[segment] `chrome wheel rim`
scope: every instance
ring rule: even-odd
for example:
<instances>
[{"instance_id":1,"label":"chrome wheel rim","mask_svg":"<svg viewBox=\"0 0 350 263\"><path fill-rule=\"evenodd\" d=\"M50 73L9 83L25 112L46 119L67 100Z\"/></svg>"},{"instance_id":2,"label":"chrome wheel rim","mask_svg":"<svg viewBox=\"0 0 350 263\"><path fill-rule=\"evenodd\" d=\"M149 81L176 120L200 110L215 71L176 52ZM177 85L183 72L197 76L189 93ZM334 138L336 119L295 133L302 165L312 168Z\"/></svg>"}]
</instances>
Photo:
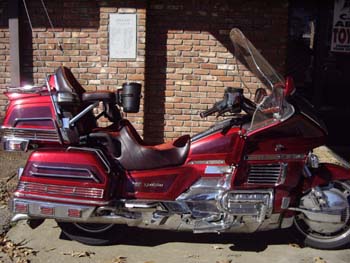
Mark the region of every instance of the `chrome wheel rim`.
<instances>
[{"instance_id":1,"label":"chrome wheel rim","mask_svg":"<svg viewBox=\"0 0 350 263\"><path fill-rule=\"evenodd\" d=\"M313 240L326 243L331 241L335 242L344 238L350 235L350 185L342 182L334 182L333 193L339 194L339 198L345 200L347 203L347 207L344 215L341 216L344 218L344 223L338 226L331 230L331 228L327 229L325 227L324 231L319 231L312 228L307 222L304 215L301 213L296 216L294 220L294 223L297 229L306 237Z\"/></svg>"}]
</instances>

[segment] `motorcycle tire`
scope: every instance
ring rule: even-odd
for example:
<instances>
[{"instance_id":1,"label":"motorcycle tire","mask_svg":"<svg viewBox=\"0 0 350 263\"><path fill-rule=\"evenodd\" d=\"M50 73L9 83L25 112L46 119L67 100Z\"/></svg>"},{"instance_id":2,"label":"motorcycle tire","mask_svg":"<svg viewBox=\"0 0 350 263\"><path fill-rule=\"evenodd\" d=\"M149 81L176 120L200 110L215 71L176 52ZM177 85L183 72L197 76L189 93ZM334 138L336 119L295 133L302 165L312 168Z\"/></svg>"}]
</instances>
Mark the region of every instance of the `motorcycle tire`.
<instances>
[{"instance_id":1,"label":"motorcycle tire","mask_svg":"<svg viewBox=\"0 0 350 263\"><path fill-rule=\"evenodd\" d=\"M349 247L350 243L350 188L349 190L350 185L348 181L345 188L340 184L336 183L334 184L335 188L341 191L344 198L348 201L349 205L347 209L346 214L347 219L342 228L336 231L325 234L323 234L309 228L305 222L301 219L297 215L294 220L294 224L292 228L292 231L295 236L303 245L311 247L318 249L340 249L345 247Z\"/></svg>"},{"instance_id":2,"label":"motorcycle tire","mask_svg":"<svg viewBox=\"0 0 350 263\"><path fill-rule=\"evenodd\" d=\"M61 229L64 234L70 239L87 245L96 246L115 244L117 242L122 238L124 231L126 227L122 225L114 224L104 224L82 223L60 222L56 222Z\"/></svg>"}]
</instances>

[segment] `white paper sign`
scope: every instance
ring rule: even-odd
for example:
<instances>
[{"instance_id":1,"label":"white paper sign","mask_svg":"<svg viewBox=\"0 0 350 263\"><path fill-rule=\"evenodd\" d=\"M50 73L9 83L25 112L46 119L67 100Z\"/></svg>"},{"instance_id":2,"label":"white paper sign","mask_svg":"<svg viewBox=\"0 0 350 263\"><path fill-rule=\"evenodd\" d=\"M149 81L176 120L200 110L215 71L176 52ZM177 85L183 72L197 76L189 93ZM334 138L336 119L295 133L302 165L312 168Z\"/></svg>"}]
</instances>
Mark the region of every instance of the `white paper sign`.
<instances>
[{"instance_id":1,"label":"white paper sign","mask_svg":"<svg viewBox=\"0 0 350 263\"><path fill-rule=\"evenodd\" d=\"M136 58L137 47L136 43L137 43L137 14L110 14L109 35L109 52L110 58L125 59Z\"/></svg>"},{"instance_id":2,"label":"white paper sign","mask_svg":"<svg viewBox=\"0 0 350 263\"><path fill-rule=\"evenodd\" d=\"M346 52L346 53L350 52L350 0L335 0L334 11L333 23L332 34L331 47L331 51L338 52Z\"/></svg>"}]
</instances>

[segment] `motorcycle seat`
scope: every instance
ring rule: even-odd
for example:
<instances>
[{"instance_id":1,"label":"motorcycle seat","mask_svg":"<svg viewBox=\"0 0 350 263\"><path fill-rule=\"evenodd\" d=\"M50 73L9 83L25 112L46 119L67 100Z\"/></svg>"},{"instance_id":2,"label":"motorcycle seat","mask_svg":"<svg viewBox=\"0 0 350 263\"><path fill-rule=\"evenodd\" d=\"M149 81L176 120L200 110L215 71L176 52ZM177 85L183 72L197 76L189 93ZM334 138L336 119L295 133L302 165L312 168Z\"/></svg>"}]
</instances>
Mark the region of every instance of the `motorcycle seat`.
<instances>
[{"instance_id":1,"label":"motorcycle seat","mask_svg":"<svg viewBox=\"0 0 350 263\"><path fill-rule=\"evenodd\" d=\"M118 139L121 147L120 156L116 158L126 170L146 170L174 166L182 165L185 161L188 155L190 147L190 136L186 135L182 136L175 140L176 141L153 146L144 145L143 141L134 128L128 121L123 120L119 132L119 136L115 139Z\"/></svg>"}]
</instances>

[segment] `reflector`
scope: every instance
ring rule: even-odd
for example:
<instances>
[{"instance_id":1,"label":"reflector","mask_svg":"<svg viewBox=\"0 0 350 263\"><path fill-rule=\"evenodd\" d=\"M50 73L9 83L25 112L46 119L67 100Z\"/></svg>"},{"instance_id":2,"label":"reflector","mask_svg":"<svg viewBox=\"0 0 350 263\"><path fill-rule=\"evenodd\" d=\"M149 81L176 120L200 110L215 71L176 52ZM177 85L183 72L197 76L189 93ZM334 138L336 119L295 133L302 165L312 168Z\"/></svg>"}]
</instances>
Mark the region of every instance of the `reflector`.
<instances>
[{"instance_id":1,"label":"reflector","mask_svg":"<svg viewBox=\"0 0 350 263\"><path fill-rule=\"evenodd\" d=\"M68 209L68 217L73 217L77 218L79 217L80 219L81 215L81 210L77 209Z\"/></svg>"},{"instance_id":2,"label":"reflector","mask_svg":"<svg viewBox=\"0 0 350 263\"><path fill-rule=\"evenodd\" d=\"M20 213L28 213L28 204L24 203L20 203L16 202L15 205L15 212Z\"/></svg>"},{"instance_id":3,"label":"reflector","mask_svg":"<svg viewBox=\"0 0 350 263\"><path fill-rule=\"evenodd\" d=\"M44 206L40 207L40 213L46 215L54 215L54 208L52 207L47 207Z\"/></svg>"}]
</instances>

